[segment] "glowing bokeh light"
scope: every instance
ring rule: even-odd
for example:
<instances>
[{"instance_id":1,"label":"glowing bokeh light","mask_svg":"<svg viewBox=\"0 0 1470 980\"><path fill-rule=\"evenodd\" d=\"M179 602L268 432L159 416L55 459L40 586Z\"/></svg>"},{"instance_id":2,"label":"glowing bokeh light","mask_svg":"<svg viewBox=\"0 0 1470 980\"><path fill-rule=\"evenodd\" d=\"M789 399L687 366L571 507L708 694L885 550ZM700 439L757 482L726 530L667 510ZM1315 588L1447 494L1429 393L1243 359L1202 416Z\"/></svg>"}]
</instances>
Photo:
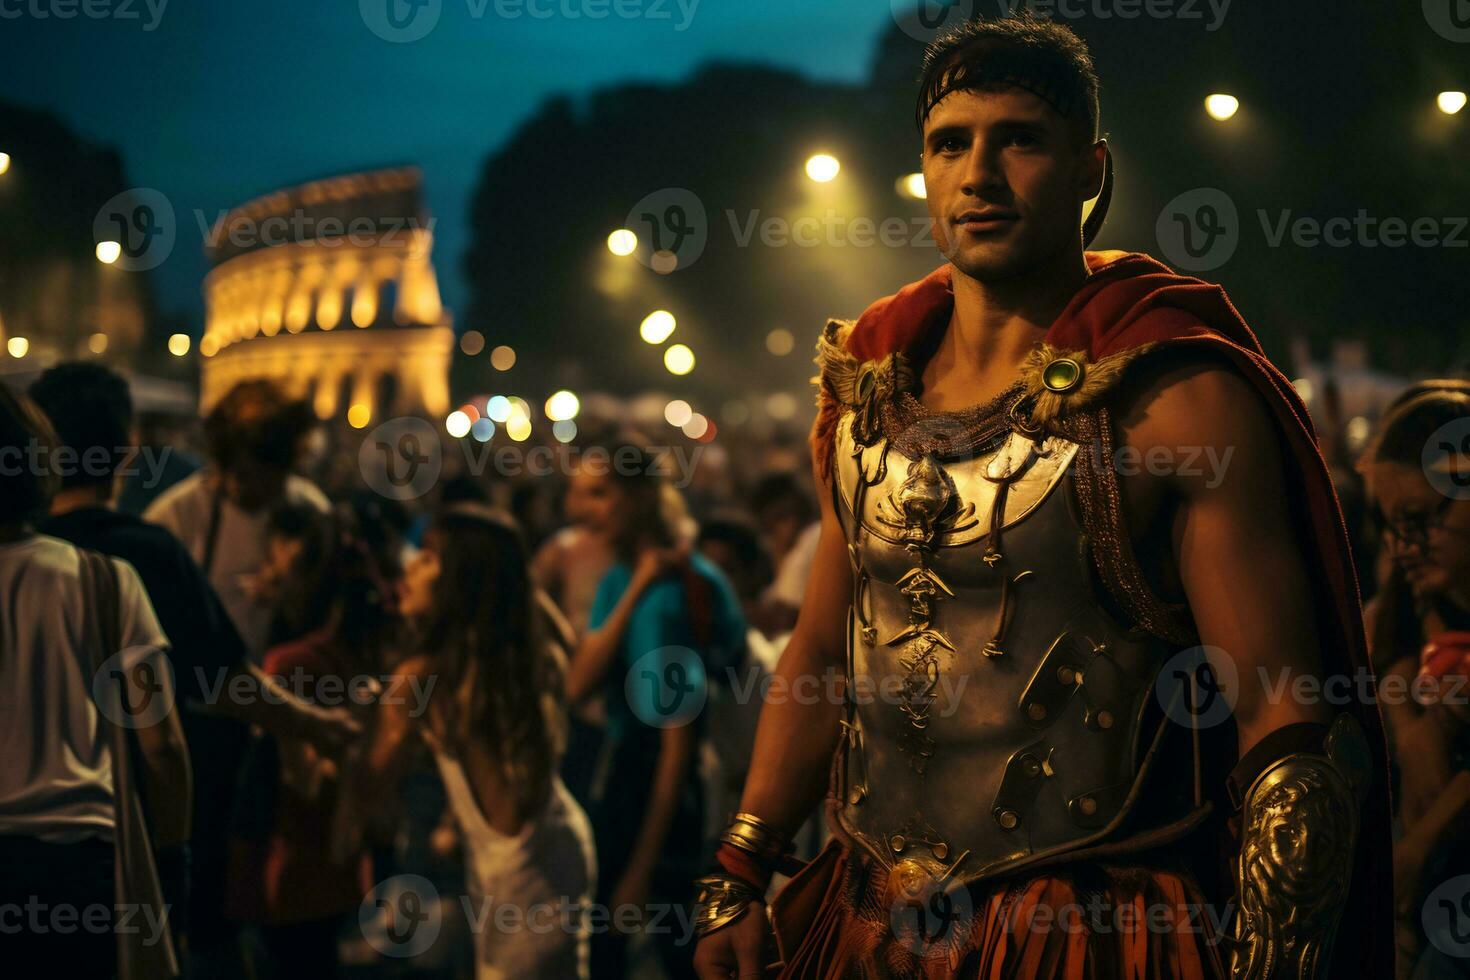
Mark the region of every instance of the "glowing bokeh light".
<instances>
[{"instance_id":1,"label":"glowing bokeh light","mask_svg":"<svg viewBox=\"0 0 1470 980\"><path fill-rule=\"evenodd\" d=\"M512 409L510 400L501 394L489 398L486 405L486 414L489 418L498 423L504 423L509 419Z\"/></svg>"},{"instance_id":2,"label":"glowing bokeh light","mask_svg":"<svg viewBox=\"0 0 1470 980\"><path fill-rule=\"evenodd\" d=\"M174 333L168 338L167 346L170 353L175 356L181 357L187 354L191 345L190 339L188 335L181 333Z\"/></svg>"},{"instance_id":3,"label":"glowing bokeh light","mask_svg":"<svg viewBox=\"0 0 1470 980\"><path fill-rule=\"evenodd\" d=\"M795 337L790 331L783 328L778 328L771 331L766 338L766 347L771 354L778 356L786 356L794 350L795 344Z\"/></svg>"},{"instance_id":4,"label":"glowing bokeh light","mask_svg":"<svg viewBox=\"0 0 1470 980\"><path fill-rule=\"evenodd\" d=\"M504 345L499 345L491 351L491 364L497 371L508 371L515 366L517 358L516 352L511 347Z\"/></svg>"},{"instance_id":5,"label":"glowing bokeh light","mask_svg":"<svg viewBox=\"0 0 1470 980\"><path fill-rule=\"evenodd\" d=\"M840 161L830 154L822 153L814 155L807 160L805 170L808 177L812 180L819 183L829 183L837 177L841 169Z\"/></svg>"},{"instance_id":6,"label":"glowing bokeh light","mask_svg":"<svg viewBox=\"0 0 1470 980\"><path fill-rule=\"evenodd\" d=\"M367 405L361 404L354 404L349 409L347 415L347 419L350 426L357 429L365 428L371 420L371 410Z\"/></svg>"},{"instance_id":7,"label":"glowing bokeh light","mask_svg":"<svg viewBox=\"0 0 1470 980\"><path fill-rule=\"evenodd\" d=\"M1440 111L1448 115L1458 114L1467 105L1467 93L1462 91L1445 91L1440 93L1437 98L1437 105Z\"/></svg>"},{"instance_id":8,"label":"glowing bokeh light","mask_svg":"<svg viewBox=\"0 0 1470 980\"><path fill-rule=\"evenodd\" d=\"M910 173L898 179L897 184L898 193L906 197L919 200L927 199L927 191L924 178L922 173Z\"/></svg>"},{"instance_id":9,"label":"glowing bokeh light","mask_svg":"<svg viewBox=\"0 0 1470 980\"><path fill-rule=\"evenodd\" d=\"M676 329L677 322L673 314L665 310L656 310L645 317L640 326L640 337L647 343L655 345L664 343Z\"/></svg>"},{"instance_id":10,"label":"glowing bokeh light","mask_svg":"<svg viewBox=\"0 0 1470 980\"><path fill-rule=\"evenodd\" d=\"M664 417L669 424L675 427L682 427L688 423L693 416L693 411L688 402L682 399L676 399L669 402L665 408Z\"/></svg>"},{"instance_id":11,"label":"glowing bokeh light","mask_svg":"<svg viewBox=\"0 0 1470 980\"><path fill-rule=\"evenodd\" d=\"M29 342L27 338L20 336L13 336L7 340L7 351L12 357L19 358L23 358L27 355L29 348Z\"/></svg>"},{"instance_id":12,"label":"glowing bokeh light","mask_svg":"<svg viewBox=\"0 0 1470 980\"><path fill-rule=\"evenodd\" d=\"M110 265L116 262L121 256L121 244L115 241L101 241L96 246L95 253L98 260L104 264Z\"/></svg>"},{"instance_id":13,"label":"glowing bokeh light","mask_svg":"<svg viewBox=\"0 0 1470 980\"><path fill-rule=\"evenodd\" d=\"M475 356L481 353L485 346L484 336L479 331L471 329L465 332L460 339L460 349L466 356Z\"/></svg>"},{"instance_id":14,"label":"glowing bokeh light","mask_svg":"<svg viewBox=\"0 0 1470 980\"><path fill-rule=\"evenodd\" d=\"M574 393L566 390L561 390L549 397L545 404L545 413L548 419L557 422L573 420L580 411L580 401Z\"/></svg>"},{"instance_id":15,"label":"glowing bokeh light","mask_svg":"<svg viewBox=\"0 0 1470 980\"><path fill-rule=\"evenodd\" d=\"M637 250L638 239L635 233L627 229L619 229L610 234L607 240L607 247L612 254L621 257L633 254Z\"/></svg>"},{"instance_id":16,"label":"glowing bokeh light","mask_svg":"<svg viewBox=\"0 0 1470 980\"><path fill-rule=\"evenodd\" d=\"M1235 116L1239 109L1240 105L1239 99L1232 95L1217 93L1208 96L1205 100L1205 108L1210 117L1218 121L1225 121Z\"/></svg>"},{"instance_id":17,"label":"glowing bokeh light","mask_svg":"<svg viewBox=\"0 0 1470 980\"><path fill-rule=\"evenodd\" d=\"M462 438L469 432L472 424L469 416L462 411L456 411L449 414L446 420L446 430L452 438Z\"/></svg>"},{"instance_id":18,"label":"glowing bokeh light","mask_svg":"<svg viewBox=\"0 0 1470 980\"><path fill-rule=\"evenodd\" d=\"M695 355L687 345L681 344L675 344L666 349L664 356L665 367L671 373L677 376L687 375L693 371L695 364Z\"/></svg>"},{"instance_id":19,"label":"glowing bokeh light","mask_svg":"<svg viewBox=\"0 0 1470 980\"><path fill-rule=\"evenodd\" d=\"M695 413L690 419L682 428L685 435L692 439L699 439L705 435L709 428L710 423L704 415Z\"/></svg>"}]
</instances>

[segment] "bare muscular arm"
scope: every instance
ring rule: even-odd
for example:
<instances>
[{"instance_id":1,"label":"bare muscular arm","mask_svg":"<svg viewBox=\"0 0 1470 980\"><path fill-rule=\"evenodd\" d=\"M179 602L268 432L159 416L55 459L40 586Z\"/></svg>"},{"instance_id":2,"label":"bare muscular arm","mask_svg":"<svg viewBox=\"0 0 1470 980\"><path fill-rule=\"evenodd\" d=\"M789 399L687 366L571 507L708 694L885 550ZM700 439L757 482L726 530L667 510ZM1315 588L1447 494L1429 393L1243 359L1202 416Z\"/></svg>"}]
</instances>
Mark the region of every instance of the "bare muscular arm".
<instances>
[{"instance_id":1,"label":"bare muscular arm","mask_svg":"<svg viewBox=\"0 0 1470 980\"><path fill-rule=\"evenodd\" d=\"M1275 422L1250 382L1221 364L1175 364L1150 376L1120 421L1120 443L1133 451L1120 465L1136 533L1149 521L1169 521L1167 559L1190 607L1227 701L1233 705L1241 755L1272 731L1295 722L1329 723L1333 712L1322 698L1293 698L1282 677L1321 676L1321 660L1308 570L1298 543L1300 530L1292 525L1284 461L1287 452Z\"/></svg>"},{"instance_id":2,"label":"bare muscular arm","mask_svg":"<svg viewBox=\"0 0 1470 980\"><path fill-rule=\"evenodd\" d=\"M812 571L796 626L777 667L771 690L784 696L768 698L761 713L751 764L742 798L741 811L752 813L786 833L793 834L826 794L828 768L837 746L842 715L841 686L827 684L828 672L845 679L846 632L852 580L846 541L832 504L830 489L816 473L821 504L821 531ZM730 976L761 977L769 925L757 902L739 921L700 940L694 963L700 980L724 980ZM788 696L793 690L819 690L818 699Z\"/></svg>"},{"instance_id":3,"label":"bare muscular arm","mask_svg":"<svg viewBox=\"0 0 1470 980\"><path fill-rule=\"evenodd\" d=\"M740 809L753 813L787 833L794 833L825 796L828 769L838 741L842 711L839 682L845 675L845 634L851 597L851 572L845 537L833 508L831 494L817 475L821 506L821 530L811 575L797 623L776 669L772 690L782 695L770 698L762 709L750 768ZM818 698L790 696L803 691L819 690ZM826 682L830 671L839 679L836 685Z\"/></svg>"}]
</instances>

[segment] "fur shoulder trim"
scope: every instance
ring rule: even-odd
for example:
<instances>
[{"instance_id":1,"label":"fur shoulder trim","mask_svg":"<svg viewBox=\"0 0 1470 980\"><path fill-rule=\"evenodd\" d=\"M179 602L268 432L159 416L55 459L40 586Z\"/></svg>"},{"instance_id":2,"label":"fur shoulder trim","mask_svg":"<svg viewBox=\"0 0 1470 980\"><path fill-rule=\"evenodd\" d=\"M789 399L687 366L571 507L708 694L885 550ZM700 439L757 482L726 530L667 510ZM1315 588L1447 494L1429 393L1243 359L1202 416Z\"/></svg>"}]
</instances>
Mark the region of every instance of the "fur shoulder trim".
<instances>
[{"instance_id":1,"label":"fur shoulder trim","mask_svg":"<svg viewBox=\"0 0 1470 980\"><path fill-rule=\"evenodd\" d=\"M1085 351L1061 349L1044 344L1032 352L1023 363L1022 376L1026 386L1026 395L1033 399L1032 423L1041 426L1046 426L1071 413L1094 407L1117 386L1127 366L1138 357L1157 346L1151 342L1095 360L1090 359Z\"/></svg>"}]
</instances>

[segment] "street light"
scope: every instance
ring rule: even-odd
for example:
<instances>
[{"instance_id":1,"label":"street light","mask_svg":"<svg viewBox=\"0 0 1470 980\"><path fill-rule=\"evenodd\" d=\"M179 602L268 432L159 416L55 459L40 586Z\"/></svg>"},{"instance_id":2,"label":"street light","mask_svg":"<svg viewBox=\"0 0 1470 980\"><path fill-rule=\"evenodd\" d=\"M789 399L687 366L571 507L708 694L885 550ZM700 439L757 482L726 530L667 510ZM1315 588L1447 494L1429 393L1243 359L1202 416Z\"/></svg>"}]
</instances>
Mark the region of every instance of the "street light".
<instances>
[{"instance_id":1,"label":"street light","mask_svg":"<svg viewBox=\"0 0 1470 980\"><path fill-rule=\"evenodd\" d=\"M607 240L607 244L609 251L616 256L623 257L633 254L636 250L638 243L637 234L627 229L619 229L610 234Z\"/></svg>"},{"instance_id":2,"label":"street light","mask_svg":"<svg viewBox=\"0 0 1470 980\"><path fill-rule=\"evenodd\" d=\"M1205 107L1208 114L1214 119L1222 122L1230 119L1238 112L1240 105L1239 99L1231 95L1218 93L1209 95L1205 101Z\"/></svg>"},{"instance_id":3,"label":"street light","mask_svg":"<svg viewBox=\"0 0 1470 980\"><path fill-rule=\"evenodd\" d=\"M8 153L0 152L0 174L6 173L10 167L11 162L11 158Z\"/></svg>"},{"instance_id":4,"label":"street light","mask_svg":"<svg viewBox=\"0 0 1470 980\"><path fill-rule=\"evenodd\" d=\"M837 177L841 169L840 161L832 155L823 153L814 155L808 159L805 170L808 177L812 180L819 183L828 183Z\"/></svg>"},{"instance_id":5,"label":"street light","mask_svg":"<svg viewBox=\"0 0 1470 980\"><path fill-rule=\"evenodd\" d=\"M121 254L121 245L115 241L102 241L97 244L95 250L97 259L104 264L110 265L116 262Z\"/></svg>"},{"instance_id":6,"label":"street light","mask_svg":"<svg viewBox=\"0 0 1470 980\"><path fill-rule=\"evenodd\" d=\"M7 352L13 357L18 359L23 358L27 355L29 348L29 343L27 338L20 336L13 336L7 340Z\"/></svg>"},{"instance_id":7,"label":"street light","mask_svg":"<svg viewBox=\"0 0 1470 980\"><path fill-rule=\"evenodd\" d=\"M927 195L926 187L922 173L910 173L898 179L896 183L897 190L901 195L912 199L921 200L926 199Z\"/></svg>"},{"instance_id":8,"label":"street light","mask_svg":"<svg viewBox=\"0 0 1470 980\"><path fill-rule=\"evenodd\" d=\"M181 357L187 354L190 348L190 339L187 334L179 333L175 333L170 336L168 340L168 350L173 356Z\"/></svg>"},{"instance_id":9,"label":"street light","mask_svg":"<svg viewBox=\"0 0 1470 980\"><path fill-rule=\"evenodd\" d=\"M1467 94L1462 91L1445 91L1438 94L1437 103L1439 110L1448 115L1458 114L1467 104Z\"/></svg>"}]
</instances>

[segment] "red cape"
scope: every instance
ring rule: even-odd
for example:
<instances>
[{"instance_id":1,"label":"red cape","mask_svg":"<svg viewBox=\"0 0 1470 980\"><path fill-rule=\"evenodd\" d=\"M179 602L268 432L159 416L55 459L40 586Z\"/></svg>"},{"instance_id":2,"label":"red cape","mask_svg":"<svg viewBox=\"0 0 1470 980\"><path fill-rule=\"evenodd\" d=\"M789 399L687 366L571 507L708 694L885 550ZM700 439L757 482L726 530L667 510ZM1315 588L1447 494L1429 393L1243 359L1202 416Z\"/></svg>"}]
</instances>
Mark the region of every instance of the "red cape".
<instances>
[{"instance_id":1,"label":"red cape","mask_svg":"<svg viewBox=\"0 0 1470 980\"><path fill-rule=\"evenodd\" d=\"M1114 252L1086 252L1090 275L1047 332L1044 342L1058 349L1083 350L1093 360L1151 343L1226 357L1256 388L1276 419L1294 467L1288 466L1287 483L1297 488L1292 507L1313 584L1325 676L1371 677L1357 580L1341 510L1307 410L1289 380L1272 363L1221 287L1178 274L1145 254ZM1388 762L1382 723L1375 698L1371 703L1351 703L1372 747L1378 775L1365 815L1348 910L1344 916L1333 959L1332 976L1393 976L1391 853ZM870 306L850 333L846 349L862 362L912 347L927 330L948 324L954 304L949 263L927 277ZM824 459L823 421L819 419L816 452Z\"/></svg>"}]
</instances>

